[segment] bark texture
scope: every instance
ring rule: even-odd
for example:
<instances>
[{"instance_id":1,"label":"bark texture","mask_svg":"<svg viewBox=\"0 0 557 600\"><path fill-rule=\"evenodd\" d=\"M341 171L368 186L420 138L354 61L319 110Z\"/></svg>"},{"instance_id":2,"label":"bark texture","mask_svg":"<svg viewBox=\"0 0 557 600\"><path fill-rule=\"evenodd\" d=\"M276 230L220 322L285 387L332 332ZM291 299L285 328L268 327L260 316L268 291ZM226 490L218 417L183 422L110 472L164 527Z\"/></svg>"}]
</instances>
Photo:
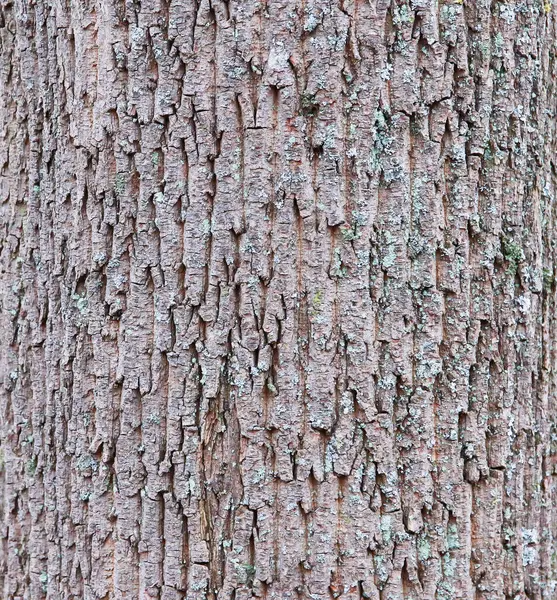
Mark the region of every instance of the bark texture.
<instances>
[{"instance_id":1,"label":"bark texture","mask_svg":"<svg viewBox=\"0 0 557 600\"><path fill-rule=\"evenodd\" d=\"M7 600L219 599L548 600L557 598L556 215L556 10L551 0L301 0L0 0L0 249L1 351L0 596Z\"/></svg>"}]
</instances>

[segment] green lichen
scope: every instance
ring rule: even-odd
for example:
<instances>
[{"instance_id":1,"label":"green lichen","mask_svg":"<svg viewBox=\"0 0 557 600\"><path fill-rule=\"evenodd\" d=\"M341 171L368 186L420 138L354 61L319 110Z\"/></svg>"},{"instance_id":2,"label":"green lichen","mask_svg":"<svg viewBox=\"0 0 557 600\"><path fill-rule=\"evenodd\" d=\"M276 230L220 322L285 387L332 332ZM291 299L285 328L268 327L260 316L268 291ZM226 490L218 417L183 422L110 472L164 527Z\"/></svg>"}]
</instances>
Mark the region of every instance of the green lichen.
<instances>
[{"instance_id":1,"label":"green lichen","mask_svg":"<svg viewBox=\"0 0 557 600\"><path fill-rule=\"evenodd\" d=\"M458 537L458 531L456 523L449 523L447 530L447 546L448 550L454 550L460 548L460 545Z\"/></svg>"},{"instance_id":2,"label":"green lichen","mask_svg":"<svg viewBox=\"0 0 557 600\"><path fill-rule=\"evenodd\" d=\"M211 232L211 224L209 220L210 219L204 219L201 225L201 230L204 236L209 236Z\"/></svg>"},{"instance_id":3,"label":"green lichen","mask_svg":"<svg viewBox=\"0 0 557 600\"><path fill-rule=\"evenodd\" d=\"M321 308L323 299L323 292L321 289L317 289L312 299L312 303L313 309L315 312L319 312Z\"/></svg>"},{"instance_id":4,"label":"green lichen","mask_svg":"<svg viewBox=\"0 0 557 600\"><path fill-rule=\"evenodd\" d=\"M345 242L350 242L358 238L357 232L354 229L347 227L343 228L341 228L341 233L343 238Z\"/></svg>"},{"instance_id":5,"label":"green lichen","mask_svg":"<svg viewBox=\"0 0 557 600\"><path fill-rule=\"evenodd\" d=\"M41 583L43 592L47 593L48 575L45 571L44 571L40 573L39 580Z\"/></svg>"},{"instance_id":6,"label":"green lichen","mask_svg":"<svg viewBox=\"0 0 557 600\"><path fill-rule=\"evenodd\" d=\"M28 475L33 476L35 475L37 467L38 462L36 456L32 456L27 462L26 468Z\"/></svg>"},{"instance_id":7,"label":"green lichen","mask_svg":"<svg viewBox=\"0 0 557 600\"><path fill-rule=\"evenodd\" d=\"M374 558L375 573L378 581L378 586L381 591L383 589L389 577L389 571L388 571L384 556L380 554L376 554Z\"/></svg>"},{"instance_id":8,"label":"green lichen","mask_svg":"<svg viewBox=\"0 0 557 600\"><path fill-rule=\"evenodd\" d=\"M307 93L302 93L300 103L301 109L301 113L306 116L312 117L318 114L319 108L319 103L317 99L315 94Z\"/></svg>"},{"instance_id":9,"label":"green lichen","mask_svg":"<svg viewBox=\"0 0 557 600\"><path fill-rule=\"evenodd\" d=\"M308 32L309 33L315 30L319 24L320 23L320 19L314 14L310 12L307 17L306 21L304 24L304 31Z\"/></svg>"},{"instance_id":10,"label":"green lichen","mask_svg":"<svg viewBox=\"0 0 557 600\"><path fill-rule=\"evenodd\" d=\"M126 180L125 174L121 173L117 173L115 180L114 188L117 195L120 195L124 193Z\"/></svg>"},{"instance_id":11,"label":"green lichen","mask_svg":"<svg viewBox=\"0 0 557 600\"><path fill-rule=\"evenodd\" d=\"M395 6L393 13L393 25L398 26L405 25L403 24L409 25L413 23L415 19L413 12L408 5L403 5L399 6Z\"/></svg>"},{"instance_id":12,"label":"green lichen","mask_svg":"<svg viewBox=\"0 0 557 600\"><path fill-rule=\"evenodd\" d=\"M87 454L80 457L77 463L77 467L80 472L84 472L90 470L96 472L98 468L98 461L92 456Z\"/></svg>"},{"instance_id":13,"label":"green lichen","mask_svg":"<svg viewBox=\"0 0 557 600\"><path fill-rule=\"evenodd\" d=\"M83 295L77 294L73 294L72 299L76 302L76 306L79 312L83 315L87 313L88 301L84 293Z\"/></svg>"},{"instance_id":14,"label":"green lichen","mask_svg":"<svg viewBox=\"0 0 557 600\"><path fill-rule=\"evenodd\" d=\"M256 572L256 568L254 565L245 563L243 564L241 563L236 565L236 569L238 573L240 579L247 587L252 587L254 582Z\"/></svg>"},{"instance_id":15,"label":"green lichen","mask_svg":"<svg viewBox=\"0 0 557 600\"><path fill-rule=\"evenodd\" d=\"M417 541L418 559L422 562L426 561L430 558L431 554L431 547L429 542L426 537L420 536Z\"/></svg>"},{"instance_id":16,"label":"green lichen","mask_svg":"<svg viewBox=\"0 0 557 600\"><path fill-rule=\"evenodd\" d=\"M442 565L443 573L447 578L453 578L455 574L456 570L456 561L449 553L445 554L444 553Z\"/></svg>"},{"instance_id":17,"label":"green lichen","mask_svg":"<svg viewBox=\"0 0 557 600\"><path fill-rule=\"evenodd\" d=\"M382 515L380 523L380 529L382 534L382 538L383 544L387 545L391 542L392 536L392 517L389 515Z\"/></svg>"},{"instance_id":18,"label":"green lichen","mask_svg":"<svg viewBox=\"0 0 557 600\"><path fill-rule=\"evenodd\" d=\"M383 259L381 263L383 269L387 269L391 267L395 264L396 260L396 251L394 245L389 245L387 252Z\"/></svg>"},{"instance_id":19,"label":"green lichen","mask_svg":"<svg viewBox=\"0 0 557 600\"><path fill-rule=\"evenodd\" d=\"M347 277L348 271L347 267L343 265L342 261L340 248L335 248L334 252L333 261L330 273L331 277L338 278L342 278Z\"/></svg>"},{"instance_id":20,"label":"green lichen","mask_svg":"<svg viewBox=\"0 0 557 600\"><path fill-rule=\"evenodd\" d=\"M509 264L508 270L513 276L516 272L519 264L525 260L525 255L521 246L513 240L509 238L503 238L502 243L503 255L505 259Z\"/></svg>"}]
</instances>

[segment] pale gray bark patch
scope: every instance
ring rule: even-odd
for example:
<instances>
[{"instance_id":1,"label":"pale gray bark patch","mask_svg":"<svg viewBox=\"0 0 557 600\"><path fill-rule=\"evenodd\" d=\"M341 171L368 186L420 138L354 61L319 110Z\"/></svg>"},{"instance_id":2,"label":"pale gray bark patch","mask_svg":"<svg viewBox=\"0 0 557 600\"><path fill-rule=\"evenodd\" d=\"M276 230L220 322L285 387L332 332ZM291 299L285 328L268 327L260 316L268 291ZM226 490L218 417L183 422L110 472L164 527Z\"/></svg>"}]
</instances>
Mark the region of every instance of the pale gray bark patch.
<instances>
[{"instance_id":1,"label":"pale gray bark patch","mask_svg":"<svg viewBox=\"0 0 557 600\"><path fill-rule=\"evenodd\" d=\"M0 591L5 600L72 599L241 600L255 596L268 599L549 600L557 597L555 309L556 7L548 1L253 0L0 0Z\"/></svg>"}]
</instances>

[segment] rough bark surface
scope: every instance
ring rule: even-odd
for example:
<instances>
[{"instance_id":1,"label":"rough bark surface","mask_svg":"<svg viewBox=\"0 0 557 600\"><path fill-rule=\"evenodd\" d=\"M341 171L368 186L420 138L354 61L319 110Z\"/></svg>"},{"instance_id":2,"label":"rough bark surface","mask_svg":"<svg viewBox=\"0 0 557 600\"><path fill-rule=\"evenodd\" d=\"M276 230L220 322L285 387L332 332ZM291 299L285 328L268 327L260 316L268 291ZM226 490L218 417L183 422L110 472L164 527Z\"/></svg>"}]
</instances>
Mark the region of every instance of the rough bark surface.
<instances>
[{"instance_id":1,"label":"rough bark surface","mask_svg":"<svg viewBox=\"0 0 557 600\"><path fill-rule=\"evenodd\" d=\"M556 375L556 9L549 0L498 1L374 0L0 0L0 248L1 352L0 594L3 599L233 599L524 600L557 598Z\"/></svg>"}]
</instances>

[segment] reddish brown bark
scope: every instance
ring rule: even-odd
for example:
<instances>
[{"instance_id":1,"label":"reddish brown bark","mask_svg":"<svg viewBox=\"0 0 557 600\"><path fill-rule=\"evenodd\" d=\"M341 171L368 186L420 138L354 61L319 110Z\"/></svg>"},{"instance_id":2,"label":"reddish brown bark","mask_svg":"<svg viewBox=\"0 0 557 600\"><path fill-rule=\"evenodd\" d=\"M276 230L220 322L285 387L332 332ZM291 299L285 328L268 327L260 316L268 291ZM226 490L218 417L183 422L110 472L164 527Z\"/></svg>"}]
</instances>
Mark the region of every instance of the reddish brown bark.
<instances>
[{"instance_id":1,"label":"reddish brown bark","mask_svg":"<svg viewBox=\"0 0 557 600\"><path fill-rule=\"evenodd\" d=\"M7 599L232 599L523 600L557 598L555 299L556 16L550 0L441 2L432 0L243 1L226 0L0 0L0 371L0 597Z\"/></svg>"}]
</instances>

